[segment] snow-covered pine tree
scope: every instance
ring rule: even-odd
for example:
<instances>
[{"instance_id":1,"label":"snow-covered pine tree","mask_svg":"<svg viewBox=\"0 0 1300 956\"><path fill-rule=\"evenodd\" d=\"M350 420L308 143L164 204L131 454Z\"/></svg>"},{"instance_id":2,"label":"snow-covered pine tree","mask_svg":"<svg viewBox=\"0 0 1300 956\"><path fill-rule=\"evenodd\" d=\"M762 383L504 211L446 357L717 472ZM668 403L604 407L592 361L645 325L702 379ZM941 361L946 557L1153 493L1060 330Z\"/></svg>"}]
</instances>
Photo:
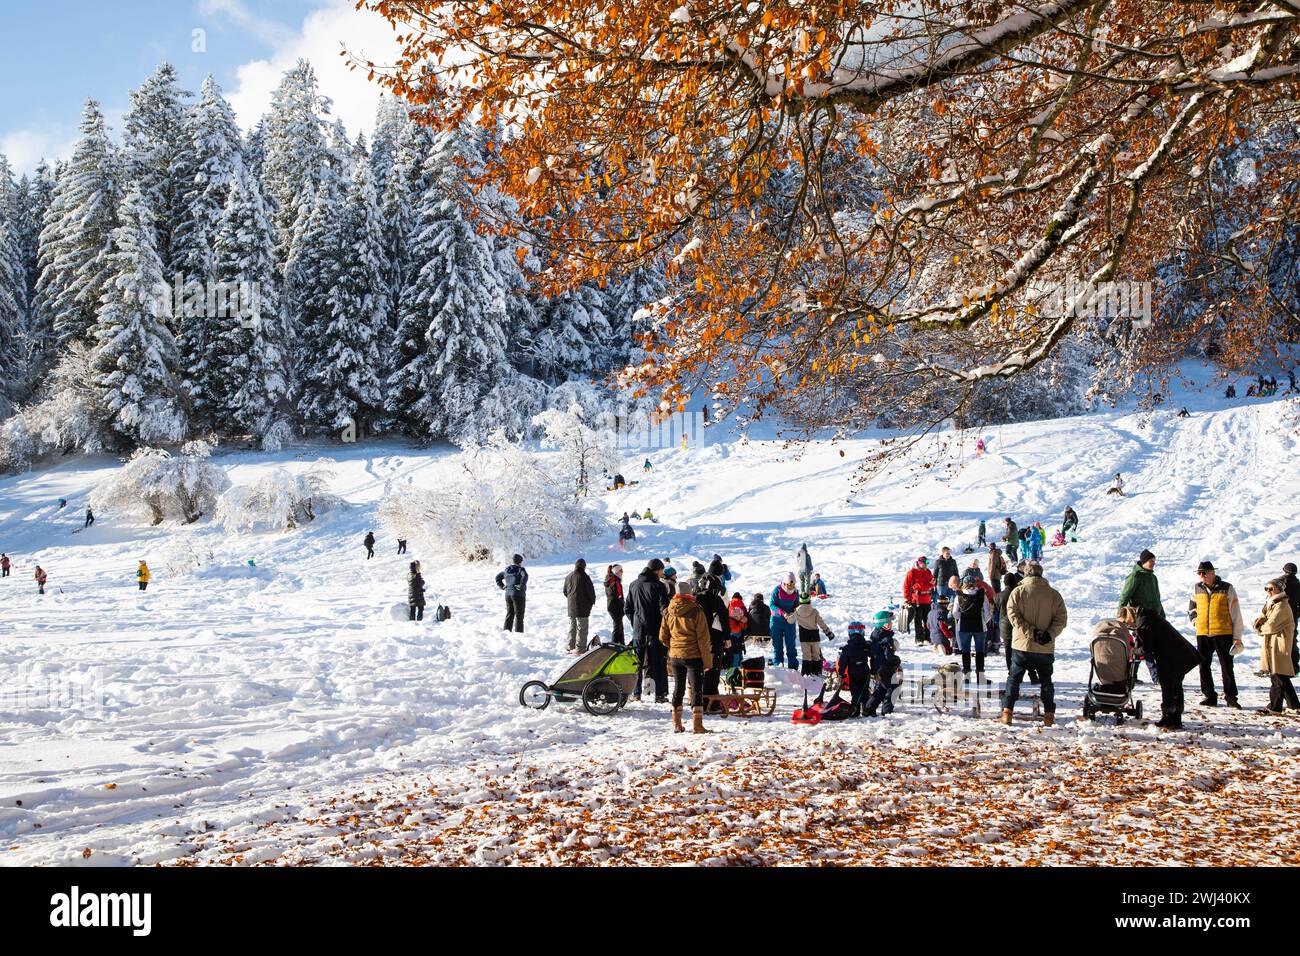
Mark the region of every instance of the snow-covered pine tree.
<instances>
[{"instance_id":1,"label":"snow-covered pine tree","mask_svg":"<svg viewBox=\"0 0 1300 956\"><path fill-rule=\"evenodd\" d=\"M128 444L139 445L178 442L184 437L187 425L178 375L176 345L167 324L169 288L163 277L162 263L153 244L156 235L152 212L140 186L133 185L120 206L120 225L112 231L107 263L110 280L102 298L95 333L96 345L93 358L97 386L102 390L112 429Z\"/></svg>"},{"instance_id":2,"label":"snow-covered pine tree","mask_svg":"<svg viewBox=\"0 0 1300 956\"><path fill-rule=\"evenodd\" d=\"M182 375L192 402L191 421L196 430L205 431L220 423L226 406L219 396L214 396L211 377L214 360L211 350L228 318L212 314L206 304L206 292L215 282L214 245L233 182L243 168L241 136L231 106L222 96L219 87L210 75L202 86L199 102L187 113L187 130L191 145L194 173L185 198L184 217L175 232L176 271L184 281L184 303L174 317ZM191 308L193 302L204 303L198 308Z\"/></svg>"},{"instance_id":3,"label":"snow-covered pine tree","mask_svg":"<svg viewBox=\"0 0 1300 956\"><path fill-rule=\"evenodd\" d=\"M327 167L329 153L327 119L331 104L319 91L315 71L305 58L288 71L273 94L270 112L263 118L261 179L264 195L270 206L277 239L277 260L283 268L289 257L304 194L314 187Z\"/></svg>"},{"instance_id":4,"label":"snow-covered pine tree","mask_svg":"<svg viewBox=\"0 0 1300 956\"><path fill-rule=\"evenodd\" d=\"M339 266L335 280L327 295L328 319L308 357L304 377L304 409L306 418L318 427L335 432L351 423L363 432L371 429L384 406L380 350L381 333L387 329L387 291L384 285L384 242L382 224L369 163L364 157L357 159L337 230Z\"/></svg>"},{"instance_id":5,"label":"snow-covered pine tree","mask_svg":"<svg viewBox=\"0 0 1300 956\"><path fill-rule=\"evenodd\" d=\"M638 267L611 288L608 298L609 309L607 315L611 327L612 341L618 344L617 359L619 364L625 363L651 327L651 322L643 312L652 304L660 301L667 293L667 283L663 274L656 265Z\"/></svg>"},{"instance_id":6,"label":"snow-covered pine tree","mask_svg":"<svg viewBox=\"0 0 1300 956\"><path fill-rule=\"evenodd\" d=\"M342 120L336 119L329 128L326 172L335 179L340 194L345 193L354 163L357 159L368 155L363 137L354 142L350 139Z\"/></svg>"},{"instance_id":7,"label":"snow-covered pine tree","mask_svg":"<svg viewBox=\"0 0 1300 956\"><path fill-rule=\"evenodd\" d=\"M456 157L466 134L462 129L438 134L425 166L432 186L425 190L415 210L411 257L414 274L403 299L396 345L398 364L389 384L389 409L421 437L444 437L463 442L480 439L499 425L485 410L481 400L512 375L506 355L508 313L505 288L491 241L476 230L465 212L471 197Z\"/></svg>"},{"instance_id":8,"label":"snow-covered pine tree","mask_svg":"<svg viewBox=\"0 0 1300 956\"><path fill-rule=\"evenodd\" d=\"M49 312L59 344L86 337L95 324L98 308L109 282L108 252L111 234L117 223L117 209L121 196L118 155L108 137L99 103L87 100L80 129L81 136L69 160L58 177L40 238L38 293Z\"/></svg>"},{"instance_id":9,"label":"snow-covered pine tree","mask_svg":"<svg viewBox=\"0 0 1300 956\"><path fill-rule=\"evenodd\" d=\"M612 367L611 355L616 346L605 313L607 306L605 296L596 286L586 284L561 293L543 304L538 330L534 336L532 346L538 376L555 385L573 378L590 378L598 376Z\"/></svg>"},{"instance_id":10,"label":"snow-covered pine tree","mask_svg":"<svg viewBox=\"0 0 1300 956\"><path fill-rule=\"evenodd\" d=\"M258 283L260 309L251 323L224 321L210 350L211 362L191 375L200 383L208 406L220 409L230 430L242 429L258 438L267 449L274 450L293 435L287 331L279 293L279 279L275 269L274 230L257 179L241 169L235 173L215 238L213 264L217 281L245 286Z\"/></svg>"},{"instance_id":11,"label":"snow-covered pine tree","mask_svg":"<svg viewBox=\"0 0 1300 956\"><path fill-rule=\"evenodd\" d=\"M342 198L334 176L326 175L303 198L303 211L296 226L284 274L284 303L294 349L291 358L296 393L306 395L311 391L311 380L325 344L325 335L331 318L330 295L341 271L343 252L339 237L342 212ZM312 397L307 397L304 404L313 405Z\"/></svg>"},{"instance_id":12,"label":"snow-covered pine tree","mask_svg":"<svg viewBox=\"0 0 1300 956\"><path fill-rule=\"evenodd\" d=\"M132 105L124 117L123 155L127 181L139 187L153 213L157 235L156 248L167 280L171 281L178 268L174 234L178 226L189 218L186 207L195 178L196 156L188 128L186 100L193 94L180 89L177 71L172 64L164 62L139 88L130 94Z\"/></svg>"},{"instance_id":13,"label":"snow-covered pine tree","mask_svg":"<svg viewBox=\"0 0 1300 956\"><path fill-rule=\"evenodd\" d=\"M477 189L474 206L493 228L492 236L497 262L507 294L507 356L516 370L523 374L532 375L535 365L530 348L539 320L535 299L530 293L525 269L537 271L539 263L525 233L515 234L509 230L522 220L517 200L487 183ZM482 172L486 162L485 150L491 145L490 136L499 142L504 133L499 127L489 133L477 128L469 132L465 161L471 176ZM525 426L532 420L529 416L520 423Z\"/></svg>"},{"instance_id":14,"label":"snow-covered pine tree","mask_svg":"<svg viewBox=\"0 0 1300 956\"><path fill-rule=\"evenodd\" d=\"M212 248L216 230L227 200L232 181L243 162L241 136L233 110L210 74L202 84L199 101L187 112L186 124L194 174L185 191L183 218L176 228L175 243L175 266L188 282L205 283L211 276Z\"/></svg>"},{"instance_id":15,"label":"snow-covered pine tree","mask_svg":"<svg viewBox=\"0 0 1300 956\"><path fill-rule=\"evenodd\" d=\"M382 191L395 162L399 136L408 120L405 106L392 97L386 95L381 98L376 110L375 126L371 140L369 153L372 177L378 191Z\"/></svg>"},{"instance_id":16,"label":"snow-covered pine tree","mask_svg":"<svg viewBox=\"0 0 1300 956\"><path fill-rule=\"evenodd\" d=\"M27 307L26 273L21 242L23 211L7 159L0 154L0 419L10 417L14 403L24 398L27 377L26 352L24 345Z\"/></svg>"},{"instance_id":17,"label":"snow-covered pine tree","mask_svg":"<svg viewBox=\"0 0 1300 956\"><path fill-rule=\"evenodd\" d=\"M52 200L55 178L54 173L46 162L40 161L32 175L22 177L18 185L18 199L21 218L19 232L25 275L27 303L27 317L24 331L25 365L28 375L28 391L35 387L54 363L54 335L49 312L43 297L38 293L40 236L46 214Z\"/></svg>"},{"instance_id":18,"label":"snow-covered pine tree","mask_svg":"<svg viewBox=\"0 0 1300 956\"><path fill-rule=\"evenodd\" d=\"M243 167L260 185L263 181L263 170L265 159L265 120L261 119L245 139L243 147Z\"/></svg>"},{"instance_id":19,"label":"snow-covered pine tree","mask_svg":"<svg viewBox=\"0 0 1300 956\"><path fill-rule=\"evenodd\" d=\"M425 162L432 145L432 133L429 128L412 122L403 107L396 107L399 114L388 121L396 125L392 162L383 180L376 178L376 188L381 191L380 205L384 223L386 280L389 296L388 314L390 323L396 322L407 284L412 278L410 247L413 237L413 221L415 207L429 185L425 172ZM386 350L386 377L395 370L392 350ZM389 342L395 340L396 324L391 327Z\"/></svg>"}]
</instances>

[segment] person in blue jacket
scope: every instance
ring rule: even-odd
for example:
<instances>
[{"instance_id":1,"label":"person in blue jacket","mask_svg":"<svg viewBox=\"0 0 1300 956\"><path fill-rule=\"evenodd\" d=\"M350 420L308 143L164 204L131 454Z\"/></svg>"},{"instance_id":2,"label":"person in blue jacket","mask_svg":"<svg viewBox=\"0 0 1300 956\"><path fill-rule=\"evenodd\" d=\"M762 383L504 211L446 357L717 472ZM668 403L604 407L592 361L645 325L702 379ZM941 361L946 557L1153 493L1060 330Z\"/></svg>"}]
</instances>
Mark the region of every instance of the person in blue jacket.
<instances>
[{"instance_id":1,"label":"person in blue jacket","mask_svg":"<svg viewBox=\"0 0 1300 956\"><path fill-rule=\"evenodd\" d=\"M771 612L770 627L772 641L774 666L786 666L796 670L799 666L797 655L797 629L791 617L799 605L799 593L796 588L794 572L788 572L781 583L774 588L770 601Z\"/></svg>"},{"instance_id":2,"label":"person in blue jacket","mask_svg":"<svg viewBox=\"0 0 1300 956\"><path fill-rule=\"evenodd\" d=\"M873 620L874 628L868 642L868 650L871 672L876 682L862 714L865 717L876 717L878 710L883 717L894 710L892 697L894 676L901 663L896 652L895 633L892 628L894 613L888 609L876 613Z\"/></svg>"}]
</instances>

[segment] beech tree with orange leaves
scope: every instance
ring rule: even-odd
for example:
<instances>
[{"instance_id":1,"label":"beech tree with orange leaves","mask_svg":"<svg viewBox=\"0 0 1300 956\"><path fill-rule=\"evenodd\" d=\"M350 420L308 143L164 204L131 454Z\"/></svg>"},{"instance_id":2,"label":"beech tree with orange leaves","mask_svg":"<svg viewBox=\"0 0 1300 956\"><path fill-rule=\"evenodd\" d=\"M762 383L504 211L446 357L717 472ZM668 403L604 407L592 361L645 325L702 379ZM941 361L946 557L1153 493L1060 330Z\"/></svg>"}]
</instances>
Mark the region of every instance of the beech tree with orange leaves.
<instances>
[{"instance_id":1,"label":"beech tree with orange leaves","mask_svg":"<svg viewBox=\"0 0 1300 956\"><path fill-rule=\"evenodd\" d=\"M551 290L608 280L655 261L666 261L670 294L653 306L643 354L625 378L670 400L702 385L725 405L793 412L807 425L853 428L884 418L919 430L967 412L981 385L1021 377L1051 358L1070 337L1090 336L1100 347L1102 379L1128 383L1140 372L1163 374L1212 328L1225 366L1245 367L1300 330L1294 309L1275 281L1296 207L1300 1L1242 3L1134 0L806 0L800 2L513 0L509 3L363 0L357 5L392 22L403 50L395 64L356 63L392 92L414 104L440 104L422 116L435 125L474 122L506 129L479 178L512 195L536 242L553 253L540 280ZM1097 290L1112 282L1153 283L1152 327L1095 309ZM1168 302L1213 275L1216 302L1195 316L1170 319ZM1223 177L1220 159L1246 142L1269 143L1250 178ZM1241 227L1207 245L1206 235L1227 217ZM1062 309L1044 308L1045 290L1065 287Z\"/></svg>"}]
</instances>

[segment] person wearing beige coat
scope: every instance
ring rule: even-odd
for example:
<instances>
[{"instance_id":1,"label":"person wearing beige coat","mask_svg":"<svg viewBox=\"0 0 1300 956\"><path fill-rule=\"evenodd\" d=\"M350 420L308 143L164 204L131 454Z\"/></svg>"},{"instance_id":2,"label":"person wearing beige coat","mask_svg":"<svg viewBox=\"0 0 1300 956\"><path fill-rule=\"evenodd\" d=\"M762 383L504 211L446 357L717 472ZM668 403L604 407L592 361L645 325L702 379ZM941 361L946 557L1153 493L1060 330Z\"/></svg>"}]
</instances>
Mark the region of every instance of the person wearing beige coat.
<instances>
[{"instance_id":1,"label":"person wearing beige coat","mask_svg":"<svg viewBox=\"0 0 1300 956\"><path fill-rule=\"evenodd\" d=\"M1025 563L1025 578L1011 593L1007 602L1007 614L1012 627L1012 649L1011 662L999 722L1010 725L1021 682L1027 669L1036 668L1040 679L1040 691L1045 727L1054 725L1055 702L1052 675L1054 660L1055 640L1065 629L1068 618L1063 598L1043 577L1042 565L1033 559Z\"/></svg>"},{"instance_id":2,"label":"person wearing beige coat","mask_svg":"<svg viewBox=\"0 0 1300 956\"><path fill-rule=\"evenodd\" d=\"M703 723L703 687L704 673L713 667L712 640L706 613L694 597L695 582L689 578L679 581L677 595L672 598L662 617L659 640L668 650L668 665L674 676L674 690L671 703L674 732L683 732L682 710L685 691L689 681L692 702L693 728L694 733L706 733Z\"/></svg>"},{"instance_id":3,"label":"person wearing beige coat","mask_svg":"<svg viewBox=\"0 0 1300 956\"><path fill-rule=\"evenodd\" d=\"M1270 676L1271 686L1268 706L1260 714L1280 714L1284 712L1284 705L1300 711L1300 703L1291 679L1295 674L1291 653L1295 619L1285 593L1285 581L1281 578L1270 581L1265 588L1267 599L1261 613L1254 621L1254 626L1262 639L1261 670Z\"/></svg>"}]
</instances>

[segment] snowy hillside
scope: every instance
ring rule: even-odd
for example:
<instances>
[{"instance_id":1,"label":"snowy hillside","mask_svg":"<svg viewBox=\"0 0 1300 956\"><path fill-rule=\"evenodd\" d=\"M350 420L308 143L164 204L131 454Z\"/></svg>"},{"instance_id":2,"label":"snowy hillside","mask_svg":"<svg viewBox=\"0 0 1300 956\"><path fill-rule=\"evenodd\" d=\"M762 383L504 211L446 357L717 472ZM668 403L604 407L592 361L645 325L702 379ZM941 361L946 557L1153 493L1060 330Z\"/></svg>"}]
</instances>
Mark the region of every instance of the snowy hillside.
<instances>
[{"instance_id":1,"label":"snowy hillside","mask_svg":"<svg viewBox=\"0 0 1300 956\"><path fill-rule=\"evenodd\" d=\"M1300 722L1258 717L1268 682L1256 676L1260 639L1249 631L1237 669L1245 712L1198 709L1194 673L1187 679L1187 734L1164 738L1147 725L1077 724L1091 623L1113 612L1120 582L1142 548L1153 549L1170 618L1181 623L1197 561L1208 557L1237 588L1248 622L1262 603L1262 583L1300 555L1296 406L1282 399L1242 404L1189 399L1192 415L1112 413L993 429L978 461L971 436L956 478L901 466L853 494L852 477L872 442L816 443L796 457L778 441L729 442L652 454L655 470L636 488L607 495L611 534L583 551L598 585L607 563L622 561L629 581L650 556L672 557L679 569L719 551L739 576L732 589L767 594L805 541L832 594L819 608L842 642L845 624L899 597L904 570L920 554L972 543L979 518L1057 525L1065 505L1080 512L1080 542L1045 554L1046 575L1069 605L1070 624L1058 647L1058 727L995 725L990 717L906 703L891 719L797 728L787 719L802 697L798 677L782 676L775 718L709 721L710 737L672 736L666 707L638 703L604 720L566 703L535 713L519 707L519 686L563 667L566 620L560 585L576 554L531 555L527 634L504 634L495 566L442 565L437 555L400 556L373 516L387 481L435 488L450 454L390 444L218 457L239 483L274 465L303 466L325 452L339 460L336 489L350 506L297 533L227 537L209 524L144 528L102 513L93 529L79 530L89 490L116 462L82 459L0 482L0 546L16 564L0 588L0 845L7 863L421 859L557 861L835 858L964 861L1127 861L1136 849L1199 862L1296 861L1272 816L1300 794ZM451 622L412 624L392 619L392 605L404 602L406 561L423 559L430 603L451 605ZM1238 841L1209 848L1190 838L1212 794L1228 794ZM93 675L104 706L47 707L41 688L70 674ZM634 554L613 546L617 515L651 506L662 523L640 525ZM871 834L833 844L807 835L848 808ZM668 838L642 852L634 832L651 811ZM932 668L936 656L902 641L904 663ZM132 577L139 558L148 559L156 581L141 595ZM360 539L372 527L380 536L376 559L367 562ZM1122 471L1129 497L1106 498L1108 478ZM30 580L37 561L51 576L44 599ZM602 600L593 614L593 633L609 633ZM1158 711L1158 690L1140 687L1148 712ZM989 663L995 683L1005 676L1000 656Z\"/></svg>"}]
</instances>

